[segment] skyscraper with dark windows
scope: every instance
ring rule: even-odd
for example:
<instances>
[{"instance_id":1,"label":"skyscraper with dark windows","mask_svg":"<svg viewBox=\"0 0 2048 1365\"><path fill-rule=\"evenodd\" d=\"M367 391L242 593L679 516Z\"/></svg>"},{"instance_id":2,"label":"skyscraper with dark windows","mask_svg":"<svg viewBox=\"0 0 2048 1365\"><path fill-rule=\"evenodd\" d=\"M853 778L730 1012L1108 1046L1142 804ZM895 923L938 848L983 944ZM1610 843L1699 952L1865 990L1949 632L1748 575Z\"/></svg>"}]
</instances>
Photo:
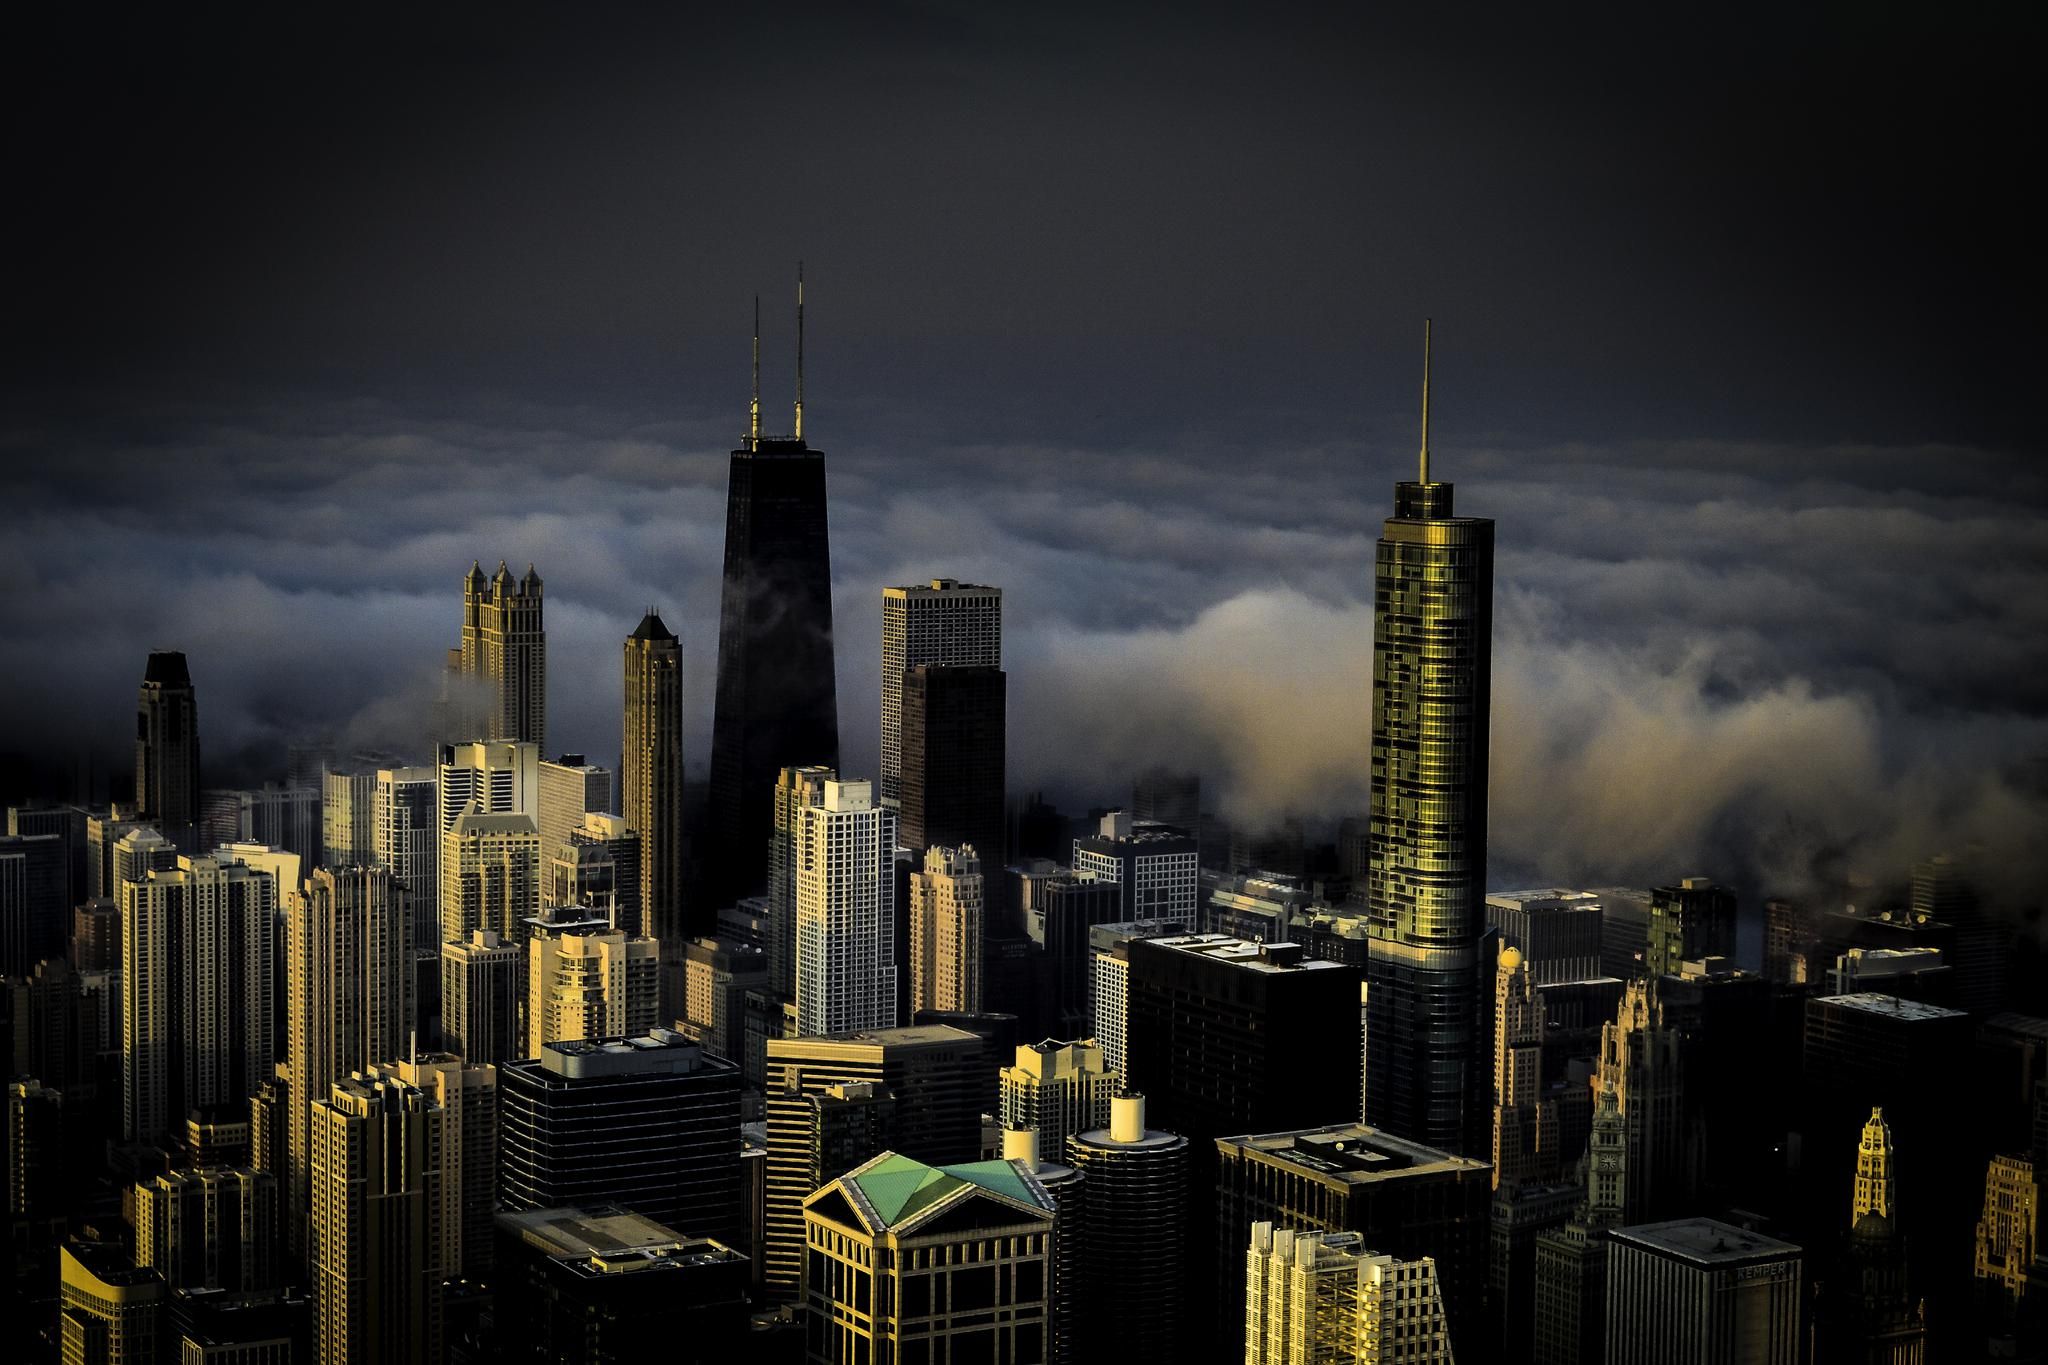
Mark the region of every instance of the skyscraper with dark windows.
<instances>
[{"instance_id":1,"label":"skyscraper with dark windows","mask_svg":"<svg viewBox=\"0 0 2048 1365\"><path fill-rule=\"evenodd\" d=\"M683 790L682 681L679 639L653 611L649 611L624 643L622 763L623 813L629 827L640 835L639 895L641 921L636 930L671 945L680 945L690 934L710 932L703 928L685 929L683 922Z\"/></svg>"},{"instance_id":2,"label":"skyscraper with dark windows","mask_svg":"<svg viewBox=\"0 0 2048 1365\"><path fill-rule=\"evenodd\" d=\"M755 338L755 382L748 434L731 454L710 783L710 811L718 861L708 875L718 905L765 885L776 776L785 767L820 765L837 768L839 755L824 454L806 445L802 434L801 325L799 321L797 428L788 438L764 437L760 417L758 323Z\"/></svg>"},{"instance_id":3,"label":"skyscraper with dark windows","mask_svg":"<svg viewBox=\"0 0 2048 1365\"><path fill-rule=\"evenodd\" d=\"M885 804L900 801L903 770L905 673L922 666L1000 670L1002 661L1001 588L937 578L924 585L891 586L882 589L881 754L879 797ZM967 837L992 858L995 847ZM933 837L926 843L954 843L958 839Z\"/></svg>"},{"instance_id":4,"label":"skyscraper with dark windows","mask_svg":"<svg viewBox=\"0 0 2048 1365\"><path fill-rule=\"evenodd\" d=\"M921 665L908 669L899 681L902 698L899 795L901 812L899 836L903 846L919 851L935 845L975 847L987 869L1002 869L1007 825L1005 804L1006 678L998 668Z\"/></svg>"},{"instance_id":5,"label":"skyscraper with dark windows","mask_svg":"<svg viewBox=\"0 0 2048 1365\"><path fill-rule=\"evenodd\" d=\"M1485 893L1494 525L1492 520L1454 516L1452 484L1432 480L1429 467L1427 333L1419 478L1396 484L1394 512L1377 543L1367 888L1370 940L1365 1121L1414 1140L1463 1152L1477 1152L1487 1144L1488 1103L1482 997L1490 972L1481 959Z\"/></svg>"},{"instance_id":6,"label":"skyscraper with dark windows","mask_svg":"<svg viewBox=\"0 0 2048 1365\"><path fill-rule=\"evenodd\" d=\"M136 751L136 818L155 823L180 851L198 851L193 844L200 808L200 760L195 693L183 652L154 650L149 657L138 700Z\"/></svg>"}]
</instances>

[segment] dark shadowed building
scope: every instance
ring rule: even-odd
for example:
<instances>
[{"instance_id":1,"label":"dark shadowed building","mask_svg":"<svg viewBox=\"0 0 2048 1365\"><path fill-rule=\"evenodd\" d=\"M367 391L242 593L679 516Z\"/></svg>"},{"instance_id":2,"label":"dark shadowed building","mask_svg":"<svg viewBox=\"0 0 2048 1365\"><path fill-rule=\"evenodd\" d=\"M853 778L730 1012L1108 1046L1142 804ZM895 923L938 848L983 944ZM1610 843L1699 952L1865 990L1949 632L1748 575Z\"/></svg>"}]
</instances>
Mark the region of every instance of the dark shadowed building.
<instances>
[{"instance_id":1,"label":"dark shadowed building","mask_svg":"<svg viewBox=\"0 0 2048 1365\"><path fill-rule=\"evenodd\" d=\"M1006 825L1004 789L1006 724L1005 673L992 667L919 666L908 669L902 677L900 821L899 842L916 851L935 845L973 845L991 879L1004 865Z\"/></svg>"}]
</instances>

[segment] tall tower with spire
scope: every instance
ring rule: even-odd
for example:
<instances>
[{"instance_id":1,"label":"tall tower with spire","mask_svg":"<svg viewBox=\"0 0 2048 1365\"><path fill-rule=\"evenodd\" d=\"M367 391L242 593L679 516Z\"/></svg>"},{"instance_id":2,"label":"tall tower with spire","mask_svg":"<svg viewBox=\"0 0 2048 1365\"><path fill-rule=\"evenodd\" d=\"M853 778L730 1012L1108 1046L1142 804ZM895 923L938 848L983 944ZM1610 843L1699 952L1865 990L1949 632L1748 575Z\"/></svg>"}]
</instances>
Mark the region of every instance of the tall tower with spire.
<instances>
[{"instance_id":1,"label":"tall tower with spire","mask_svg":"<svg viewBox=\"0 0 2048 1365\"><path fill-rule=\"evenodd\" d=\"M1904 1241L1898 1229L1893 1140L1882 1109L1874 1107L1858 1142L1848 1237L1832 1273L1815 1285L1811 1359L1815 1365L1921 1365L1925 1357L1925 1303L1911 1292Z\"/></svg>"},{"instance_id":2,"label":"tall tower with spire","mask_svg":"<svg viewBox=\"0 0 2048 1365\"><path fill-rule=\"evenodd\" d=\"M682 683L679 639L651 609L624 643L622 775L625 819L641 838L640 931L662 943L664 960L681 961L683 938L683 792Z\"/></svg>"},{"instance_id":3,"label":"tall tower with spire","mask_svg":"<svg viewBox=\"0 0 2048 1365\"><path fill-rule=\"evenodd\" d=\"M1431 478L1429 438L1429 331L1426 323L1419 478L1396 484L1394 512L1377 543L1367 888L1369 925L1365 1122L1427 1145L1478 1155L1490 1145L1489 1043L1482 1022L1486 964L1481 961L1486 865L1494 522L1453 516L1453 485Z\"/></svg>"},{"instance_id":4,"label":"tall tower with spire","mask_svg":"<svg viewBox=\"0 0 2048 1365\"><path fill-rule=\"evenodd\" d=\"M747 436L731 455L709 797L713 863L707 870L709 910L765 885L777 776L784 767L838 766L838 730L824 454L808 446L802 434L802 296L799 278L796 430L784 438L763 435L760 412L758 303L756 310L753 393ZM704 933L709 926L700 915L691 932Z\"/></svg>"},{"instance_id":5,"label":"tall tower with spire","mask_svg":"<svg viewBox=\"0 0 2048 1365\"><path fill-rule=\"evenodd\" d=\"M478 561L464 579L464 614L461 644L450 660L465 693L458 701L456 722L467 732L443 737L452 740L519 740L532 742L545 753L546 655L542 582L532 564L516 582L503 559L495 575L487 580Z\"/></svg>"},{"instance_id":6,"label":"tall tower with spire","mask_svg":"<svg viewBox=\"0 0 2048 1365\"><path fill-rule=\"evenodd\" d=\"M154 650L149 656L139 694L136 751L136 801L139 818L157 823L167 839L180 849L193 849L200 806L200 765L195 693L183 652Z\"/></svg>"}]
</instances>

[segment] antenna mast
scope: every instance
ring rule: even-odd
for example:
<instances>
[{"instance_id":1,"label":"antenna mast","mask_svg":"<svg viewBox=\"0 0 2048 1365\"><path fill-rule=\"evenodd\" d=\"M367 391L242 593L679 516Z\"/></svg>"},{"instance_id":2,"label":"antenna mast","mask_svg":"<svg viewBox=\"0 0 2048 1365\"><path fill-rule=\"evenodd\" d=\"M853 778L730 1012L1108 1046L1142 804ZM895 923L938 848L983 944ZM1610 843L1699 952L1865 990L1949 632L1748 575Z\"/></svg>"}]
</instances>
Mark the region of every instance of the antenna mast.
<instances>
[{"instance_id":1,"label":"antenna mast","mask_svg":"<svg viewBox=\"0 0 2048 1365\"><path fill-rule=\"evenodd\" d=\"M1425 318L1425 363L1422 390L1421 415L1420 483L1427 485L1430 481L1429 460L1429 407L1431 340L1431 319Z\"/></svg>"},{"instance_id":2,"label":"antenna mast","mask_svg":"<svg viewBox=\"0 0 2048 1365\"><path fill-rule=\"evenodd\" d=\"M752 396L750 404L749 449L758 449L761 435L760 416L760 341L759 300L757 294L754 300L754 321L752 351Z\"/></svg>"},{"instance_id":3,"label":"antenna mast","mask_svg":"<svg viewBox=\"0 0 2048 1365\"><path fill-rule=\"evenodd\" d=\"M801 443L803 432L804 383L804 339L803 274L803 265L801 259L798 264L796 303L796 360L795 439Z\"/></svg>"}]
</instances>

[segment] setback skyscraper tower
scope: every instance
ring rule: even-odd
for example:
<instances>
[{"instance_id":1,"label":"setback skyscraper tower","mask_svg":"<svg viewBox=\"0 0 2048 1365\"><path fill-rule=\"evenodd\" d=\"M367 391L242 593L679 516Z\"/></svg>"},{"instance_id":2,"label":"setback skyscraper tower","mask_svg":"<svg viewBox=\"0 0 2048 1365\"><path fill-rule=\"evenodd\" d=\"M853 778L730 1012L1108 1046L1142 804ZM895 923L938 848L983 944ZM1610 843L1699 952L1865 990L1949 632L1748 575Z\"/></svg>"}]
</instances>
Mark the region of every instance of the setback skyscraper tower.
<instances>
[{"instance_id":1,"label":"setback skyscraper tower","mask_svg":"<svg viewBox=\"0 0 2048 1365\"><path fill-rule=\"evenodd\" d=\"M937 578L924 585L891 586L882 589L881 754L880 797L886 803L897 803L901 796L904 673L921 665L1001 669L1001 588ZM993 850L977 843L987 857Z\"/></svg>"},{"instance_id":2,"label":"setback skyscraper tower","mask_svg":"<svg viewBox=\"0 0 2048 1365\"><path fill-rule=\"evenodd\" d=\"M754 347L754 395L745 443L731 454L709 804L718 864L708 871L716 907L765 885L776 776L783 767L838 765L838 733L824 455L806 445L802 435L801 288L799 281L797 430L787 438L763 437L760 418L758 309Z\"/></svg>"},{"instance_id":3,"label":"setback skyscraper tower","mask_svg":"<svg viewBox=\"0 0 2048 1365\"><path fill-rule=\"evenodd\" d=\"M1426 329L1421 457L1418 481L1397 483L1394 516L1385 521L1376 556L1368 885L1369 942L1365 1122L1413 1140L1475 1154L1488 1145L1488 1090L1481 1019L1486 841L1494 525L1489 519L1453 517L1453 486L1430 478L1428 435L1428 335Z\"/></svg>"},{"instance_id":4,"label":"setback skyscraper tower","mask_svg":"<svg viewBox=\"0 0 2048 1365\"><path fill-rule=\"evenodd\" d=\"M475 563L464 581L464 618L460 649L452 652L450 663L472 690L457 698L455 723L464 731L447 737L458 740L525 740L545 751L546 649L543 608L543 586L532 564L516 583L503 560L495 576L486 583L480 563Z\"/></svg>"}]
</instances>

